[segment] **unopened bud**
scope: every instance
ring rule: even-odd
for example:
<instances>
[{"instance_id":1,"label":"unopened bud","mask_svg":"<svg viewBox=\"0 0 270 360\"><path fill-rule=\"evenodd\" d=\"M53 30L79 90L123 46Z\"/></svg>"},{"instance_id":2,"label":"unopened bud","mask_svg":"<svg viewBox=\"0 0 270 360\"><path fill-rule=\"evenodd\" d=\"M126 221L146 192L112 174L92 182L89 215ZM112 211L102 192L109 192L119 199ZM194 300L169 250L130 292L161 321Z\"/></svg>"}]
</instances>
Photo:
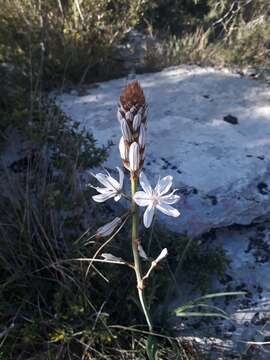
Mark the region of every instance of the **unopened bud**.
<instances>
[{"instance_id":1,"label":"unopened bud","mask_svg":"<svg viewBox=\"0 0 270 360\"><path fill-rule=\"evenodd\" d=\"M118 108L117 114L117 118L120 123L121 123L122 120L124 120L120 110Z\"/></svg>"},{"instance_id":2,"label":"unopened bud","mask_svg":"<svg viewBox=\"0 0 270 360\"><path fill-rule=\"evenodd\" d=\"M167 257L168 253L167 248L164 248L161 252L159 256L153 261L157 264L166 257Z\"/></svg>"},{"instance_id":3,"label":"unopened bud","mask_svg":"<svg viewBox=\"0 0 270 360\"><path fill-rule=\"evenodd\" d=\"M140 156L141 154L141 161L144 161L145 157L145 150L141 151Z\"/></svg>"},{"instance_id":4,"label":"unopened bud","mask_svg":"<svg viewBox=\"0 0 270 360\"><path fill-rule=\"evenodd\" d=\"M140 162L140 157L139 146L137 142L133 142L130 147L129 152L129 163L130 171L134 172L138 170L139 170Z\"/></svg>"},{"instance_id":5,"label":"unopened bud","mask_svg":"<svg viewBox=\"0 0 270 360\"><path fill-rule=\"evenodd\" d=\"M123 262L125 261L121 258L115 256L109 253L104 253L100 255L104 258L104 260L111 262Z\"/></svg>"},{"instance_id":6,"label":"unopened bud","mask_svg":"<svg viewBox=\"0 0 270 360\"><path fill-rule=\"evenodd\" d=\"M148 260L148 258L141 244L139 242L138 247L138 251L141 258L145 260Z\"/></svg>"},{"instance_id":7,"label":"unopened bud","mask_svg":"<svg viewBox=\"0 0 270 360\"><path fill-rule=\"evenodd\" d=\"M133 120L133 115L131 111L127 111L125 117L126 115L126 120L131 121Z\"/></svg>"},{"instance_id":8,"label":"unopened bud","mask_svg":"<svg viewBox=\"0 0 270 360\"><path fill-rule=\"evenodd\" d=\"M146 143L146 131L145 126L143 123L140 128L139 143L139 144L141 148L144 148Z\"/></svg>"},{"instance_id":9,"label":"unopened bud","mask_svg":"<svg viewBox=\"0 0 270 360\"><path fill-rule=\"evenodd\" d=\"M129 171L130 171L129 161L124 161L123 164L125 168Z\"/></svg>"},{"instance_id":10,"label":"unopened bud","mask_svg":"<svg viewBox=\"0 0 270 360\"><path fill-rule=\"evenodd\" d=\"M129 142L133 141L132 140L132 136L131 131L128 124L126 120L123 119L121 122L121 126L122 134L125 140Z\"/></svg>"},{"instance_id":11,"label":"unopened bud","mask_svg":"<svg viewBox=\"0 0 270 360\"><path fill-rule=\"evenodd\" d=\"M122 136L119 143L119 150L121 159L126 161L127 159L128 161L128 157L129 149L127 144L126 144L124 139L123 136Z\"/></svg>"},{"instance_id":12,"label":"unopened bud","mask_svg":"<svg viewBox=\"0 0 270 360\"><path fill-rule=\"evenodd\" d=\"M133 130L136 131L137 131L137 130L139 127L141 123L141 115L138 113L137 113L134 118L133 121L133 125L132 123L133 127Z\"/></svg>"},{"instance_id":13,"label":"unopened bud","mask_svg":"<svg viewBox=\"0 0 270 360\"><path fill-rule=\"evenodd\" d=\"M105 237L111 235L115 229L120 223L121 225L122 219L118 217L117 216L114 220L108 223L101 227L97 230L96 237Z\"/></svg>"}]
</instances>

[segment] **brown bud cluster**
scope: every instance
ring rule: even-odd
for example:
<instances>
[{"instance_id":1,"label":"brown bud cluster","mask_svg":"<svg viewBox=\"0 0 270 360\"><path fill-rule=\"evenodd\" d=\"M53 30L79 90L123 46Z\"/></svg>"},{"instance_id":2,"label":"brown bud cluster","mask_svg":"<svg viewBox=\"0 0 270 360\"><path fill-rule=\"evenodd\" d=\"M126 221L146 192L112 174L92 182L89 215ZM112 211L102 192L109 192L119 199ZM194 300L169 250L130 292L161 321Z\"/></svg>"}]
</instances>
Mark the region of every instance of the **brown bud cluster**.
<instances>
[{"instance_id":1,"label":"brown bud cluster","mask_svg":"<svg viewBox=\"0 0 270 360\"><path fill-rule=\"evenodd\" d=\"M145 154L146 135L147 125L147 108L144 93L138 81L132 81L125 89L120 97L120 101L118 107L118 112L117 116L120 123L122 134L119 145L119 149L121 158L125 167L131 172L133 176L138 176L143 166Z\"/></svg>"}]
</instances>

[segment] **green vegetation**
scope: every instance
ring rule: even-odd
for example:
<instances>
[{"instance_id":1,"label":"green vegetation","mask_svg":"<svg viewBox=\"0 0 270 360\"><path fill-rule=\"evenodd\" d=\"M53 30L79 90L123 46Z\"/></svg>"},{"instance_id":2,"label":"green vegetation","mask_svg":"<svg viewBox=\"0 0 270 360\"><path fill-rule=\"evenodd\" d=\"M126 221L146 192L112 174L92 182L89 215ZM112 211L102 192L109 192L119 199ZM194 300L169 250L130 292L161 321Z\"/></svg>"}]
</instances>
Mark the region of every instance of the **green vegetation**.
<instances>
[{"instance_id":1,"label":"green vegetation","mask_svg":"<svg viewBox=\"0 0 270 360\"><path fill-rule=\"evenodd\" d=\"M108 206L95 207L91 199L91 189L85 187L85 179L82 173L103 162L106 157L106 149L97 147L93 135L82 131L61 112L46 93L55 87L68 87L117 77L126 73L121 62L114 56L118 46L123 44L130 29L135 28L160 39L160 50L149 46L144 66L151 71L164 66L183 63L226 64L269 66L269 1L259 0L246 1L212 0L86 0L42 0L4 0L0 8L0 155L4 154L13 133L17 135L18 142L27 143L28 149L23 158L7 166L0 164L0 328L0 360L37 359L127 359L142 360L146 358L147 336L138 325L144 322L138 311L137 298L130 285L134 281L129 270L109 266L88 268L89 263L78 260L93 255L102 243L95 241L84 247L82 242L112 215L113 210ZM164 231L157 227L153 233L146 233L145 242L150 236L153 253L159 254L159 238L171 253L164 272L162 268L150 279L152 292L146 295L151 299L153 316L165 334L168 317L167 301L176 292L175 283L187 277L197 291L206 292L209 281L213 275L222 277L227 265L227 258L219 249L208 249L196 242ZM159 359L202 359L202 355L189 343L165 336L159 340ZM118 236L107 250L131 259L131 250L126 245L127 233Z\"/></svg>"},{"instance_id":2,"label":"green vegetation","mask_svg":"<svg viewBox=\"0 0 270 360\"><path fill-rule=\"evenodd\" d=\"M213 0L180 1L174 0L170 1L171 7L166 7L167 1L155 1L152 14L156 14L151 23L151 32L158 35L161 39L161 45L157 50L154 46L149 47L146 59L146 65L148 69L154 68L159 69L166 66L186 63L219 66L236 66L240 68L250 66L269 68L270 64L270 58L269 54L270 48L269 43L270 29L269 25L270 9L270 3L264 0L253 0L249 1L241 0L234 1L224 0L217 1ZM162 17L164 13L169 12L167 16ZM161 16L164 22L158 21Z\"/></svg>"},{"instance_id":3,"label":"green vegetation","mask_svg":"<svg viewBox=\"0 0 270 360\"><path fill-rule=\"evenodd\" d=\"M61 84L64 80L76 82L99 80L115 76L114 69L116 65L111 58L115 45L119 43L129 28L137 25L141 14L141 5L139 0L123 2L119 0L115 1L108 0L64 1L38 1L24 0L20 1L6 0L0 10L0 61L18 66L27 77L31 74L29 85L33 91L42 86Z\"/></svg>"},{"instance_id":4,"label":"green vegetation","mask_svg":"<svg viewBox=\"0 0 270 360\"><path fill-rule=\"evenodd\" d=\"M25 83L34 95L39 89L62 84L91 82L123 75L124 69L121 62L115 56L117 46L122 44L130 29L136 28L145 33L155 35L161 41L162 49L158 52L150 48L146 64L150 70L157 63L159 67L187 62L194 63L256 65L269 66L269 20L270 6L267 0L237 0L232 2L228 0L129 0L125 1L113 0L57 1L5 0L0 9L0 61L15 68L26 79ZM153 60L154 54L159 56Z\"/></svg>"}]
</instances>

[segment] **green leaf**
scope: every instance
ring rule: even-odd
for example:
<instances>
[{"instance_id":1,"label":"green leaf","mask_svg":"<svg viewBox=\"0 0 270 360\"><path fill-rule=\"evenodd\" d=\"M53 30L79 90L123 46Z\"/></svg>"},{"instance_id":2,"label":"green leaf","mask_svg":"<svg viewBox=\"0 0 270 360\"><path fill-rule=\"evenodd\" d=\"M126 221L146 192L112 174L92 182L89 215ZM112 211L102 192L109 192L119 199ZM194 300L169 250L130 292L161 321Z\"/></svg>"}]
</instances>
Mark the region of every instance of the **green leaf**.
<instances>
[{"instance_id":1,"label":"green leaf","mask_svg":"<svg viewBox=\"0 0 270 360\"><path fill-rule=\"evenodd\" d=\"M218 307L213 305L209 305L202 302L203 300L207 300L219 297L230 296L244 295L247 293L245 292L225 292L221 293L218 293L208 294L191 301L186 304L179 307L174 310L174 314L179 317L214 317L220 317L225 319L229 319L229 315L221 309ZM215 311L213 312L200 312L202 311L186 312L186 311L197 307L204 307Z\"/></svg>"},{"instance_id":2,"label":"green leaf","mask_svg":"<svg viewBox=\"0 0 270 360\"><path fill-rule=\"evenodd\" d=\"M176 309L177 313L180 313L185 311L185 310L194 308L198 307L202 307L214 310L219 312L226 316L228 316L228 314L224 311L218 307L213 305L210 305L202 303L196 303L198 304L185 305Z\"/></svg>"},{"instance_id":3,"label":"green leaf","mask_svg":"<svg viewBox=\"0 0 270 360\"><path fill-rule=\"evenodd\" d=\"M220 317L225 319L228 320L230 319L229 316L226 316L221 313L214 313L196 312L183 312L185 313L180 312L175 314L179 317Z\"/></svg>"},{"instance_id":4,"label":"green leaf","mask_svg":"<svg viewBox=\"0 0 270 360\"><path fill-rule=\"evenodd\" d=\"M240 292L228 292L218 293L208 294L198 298L196 300L192 301L193 303L198 301L206 299L210 299L220 297L227 296L231 296L246 295L246 292L242 291L238 291Z\"/></svg>"},{"instance_id":5,"label":"green leaf","mask_svg":"<svg viewBox=\"0 0 270 360\"><path fill-rule=\"evenodd\" d=\"M146 349L147 355L149 359L150 360L158 360L157 355L158 346L157 348L158 343L157 338L151 335L149 337L148 335Z\"/></svg>"}]
</instances>

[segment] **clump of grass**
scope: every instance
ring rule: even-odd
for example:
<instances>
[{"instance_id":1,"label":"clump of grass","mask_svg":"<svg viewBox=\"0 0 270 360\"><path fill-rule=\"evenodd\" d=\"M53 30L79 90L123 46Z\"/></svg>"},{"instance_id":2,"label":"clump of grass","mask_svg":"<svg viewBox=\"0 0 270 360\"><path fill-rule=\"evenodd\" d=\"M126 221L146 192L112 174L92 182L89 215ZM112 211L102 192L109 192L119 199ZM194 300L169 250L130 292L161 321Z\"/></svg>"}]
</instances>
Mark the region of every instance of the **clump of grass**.
<instances>
[{"instance_id":1,"label":"clump of grass","mask_svg":"<svg viewBox=\"0 0 270 360\"><path fill-rule=\"evenodd\" d=\"M270 64L269 58L270 50L269 38L270 34L269 26L265 20L261 18L261 21L254 21L247 25L245 24L241 24L235 33L232 41L226 44L222 47L220 52L229 64L238 64L244 67L248 66L267 67L269 68Z\"/></svg>"},{"instance_id":2,"label":"clump of grass","mask_svg":"<svg viewBox=\"0 0 270 360\"><path fill-rule=\"evenodd\" d=\"M37 350L41 343L45 345L50 333L63 322L72 317L82 319L87 308L90 315L94 311L90 299L86 298L85 294L78 296L79 290L85 287L84 274L79 264L71 264L62 261L80 254L80 248L73 245L74 238L79 234L95 224L95 208L89 211L87 200L80 189L81 181L78 176L79 171L99 164L104 160L106 153L105 149L97 148L92 135L78 132L70 126L67 118L52 104L46 102L46 106L28 126L20 126L18 131L21 139L30 139L32 148L20 159L7 168L5 162L1 163L1 176L0 180L1 196L0 215L1 213L0 234L1 251L0 255L1 279L1 305L2 311L1 322L6 327L6 335L1 346L9 358L16 358L18 351L27 354ZM72 222L72 231L68 225L68 220Z\"/></svg>"},{"instance_id":3,"label":"clump of grass","mask_svg":"<svg viewBox=\"0 0 270 360\"><path fill-rule=\"evenodd\" d=\"M205 2L205 6L202 7L202 12L198 14L196 21L190 21L189 25L184 21L178 32L167 32L165 36L156 28L151 30L157 37L161 39L156 45L149 45L145 59L144 58L146 68L158 70L166 66L184 64L182 63L219 66L232 66L237 65L238 67L255 66L262 68L269 68L269 5L262 1L243 2L239 1L232 2L228 1L212 1L210 0Z\"/></svg>"},{"instance_id":4,"label":"clump of grass","mask_svg":"<svg viewBox=\"0 0 270 360\"><path fill-rule=\"evenodd\" d=\"M148 69L153 69L158 70L172 65L185 64L210 64L212 55L214 49L209 46L209 31L205 31L202 27L198 27L194 33L187 33L180 35L171 35L164 39L156 45L149 45L144 60L144 66Z\"/></svg>"},{"instance_id":5,"label":"clump of grass","mask_svg":"<svg viewBox=\"0 0 270 360\"><path fill-rule=\"evenodd\" d=\"M4 3L0 10L0 61L17 67L29 78L32 85L32 92L39 88L63 83L63 81L81 83L85 81L92 81L110 78L119 72L119 63L113 60L113 55L116 46L130 28L138 23L141 12L142 5L140 1L128 1L124 4L120 1L101 0L97 4L95 0L88 0L81 2L76 0L68 1L48 1L37 3L27 0L21 1L9 0Z\"/></svg>"}]
</instances>

